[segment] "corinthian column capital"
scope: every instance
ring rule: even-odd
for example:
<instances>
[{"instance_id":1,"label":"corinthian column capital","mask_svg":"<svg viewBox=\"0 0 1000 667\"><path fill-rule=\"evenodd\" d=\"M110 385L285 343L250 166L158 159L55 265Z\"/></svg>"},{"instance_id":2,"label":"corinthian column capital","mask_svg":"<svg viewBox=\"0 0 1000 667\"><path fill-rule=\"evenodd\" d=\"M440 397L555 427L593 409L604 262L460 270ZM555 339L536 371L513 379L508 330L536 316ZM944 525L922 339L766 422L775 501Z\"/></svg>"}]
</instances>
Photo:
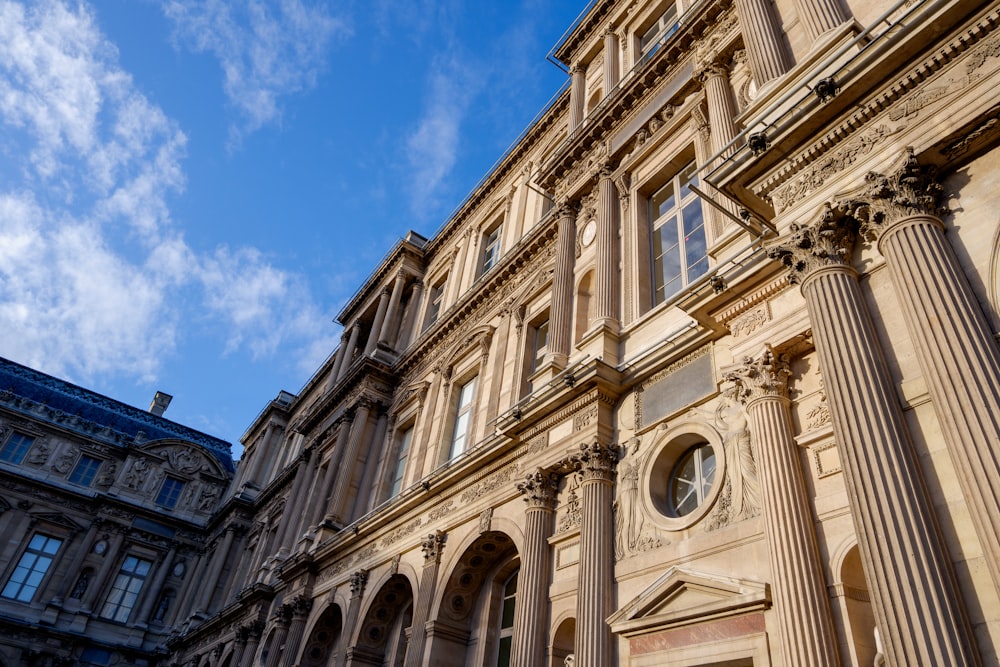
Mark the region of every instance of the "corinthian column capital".
<instances>
[{"instance_id":1,"label":"corinthian column capital","mask_svg":"<svg viewBox=\"0 0 1000 667\"><path fill-rule=\"evenodd\" d=\"M758 399L773 397L785 397L787 388L787 378L791 373L787 360L782 356L776 355L768 346L758 358L745 357L739 366L730 370L725 373L725 378L735 383L738 397L744 404L748 404Z\"/></svg>"},{"instance_id":2,"label":"corinthian column capital","mask_svg":"<svg viewBox=\"0 0 1000 667\"><path fill-rule=\"evenodd\" d=\"M848 267L850 255L857 238L855 221L844 214L842 210L832 208L828 205L818 221L808 225L791 224L789 234L782 241L768 249L768 256L772 259L779 261L790 269L789 280L792 284L801 283L817 270L834 266Z\"/></svg>"},{"instance_id":3,"label":"corinthian column capital","mask_svg":"<svg viewBox=\"0 0 1000 667\"><path fill-rule=\"evenodd\" d=\"M943 188L937 178L937 168L932 165L920 165L913 153L912 148L908 148L903 158L901 167L889 176L870 171L865 178L865 183L860 194L842 205L860 220L862 233L870 240L877 240L883 232L898 222L914 216L925 216L940 218L947 209L939 205Z\"/></svg>"},{"instance_id":4,"label":"corinthian column capital","mask_svg":"<svg viewBox=\"0 0 1000 667\"><path fill-rule=\"evenodd\" d=\"M618 448L614 445L604 445L595 441L589 444L580 445L580 452L570 458L571 465L579 471L583 482L592 481L613 481L614 470L618 459Z\"/></svg>"},{"instance_id":5,"label":"corinthian column capital","mask_svg":"<svg viewBox=\"0 0 1000 667\"><path fill-rule=\"evenodd\" d=\"M369 574L368 570L364 569L360 569L352 574L349 580L352 597L361 597L368 580Z\"/></svg>"},{"instance_id":6,"label":"corinthian column capital","mask_svg":"<svg viewBox=\"0 0 1000 667\"><path fill-rule=\"evenodd\" d=\"M556 504L558 488L558 476L553 473L544 471L540 467L532 473L528 474L522 482L517 483L516 488L524 495L524 499L529 509L554 509Z\"/></svg>"},{"instance_id":7,"label":"corinthian column capital","mask_svg":"<svg viewBox=\"0 0 1000 667\"><path fill-rule=\"evenodd\" d=\"M426 561L434 561L439 562L443 548L448 536L440 530L430 534L422 541L421 546Z\"/></svg>"}]
</instances>

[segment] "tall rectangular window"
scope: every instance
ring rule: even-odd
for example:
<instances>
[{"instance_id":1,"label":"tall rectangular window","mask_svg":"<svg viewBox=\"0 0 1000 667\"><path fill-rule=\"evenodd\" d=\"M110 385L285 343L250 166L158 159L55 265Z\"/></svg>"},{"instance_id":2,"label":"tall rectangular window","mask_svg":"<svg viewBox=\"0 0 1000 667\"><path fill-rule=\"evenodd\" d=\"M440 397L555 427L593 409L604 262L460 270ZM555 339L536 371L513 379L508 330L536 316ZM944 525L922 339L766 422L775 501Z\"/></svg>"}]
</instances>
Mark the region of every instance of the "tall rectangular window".
<instances>
[{"instance_id":1,"label":"tall rectangular window","mask_svg":"<svg viewBox=\"0 0 1000 667\"><path fill-rule=\"evenodd\" d=\"M547 353L549 338L549 321L545 320L534 327L534 334L533 355L531 367L531 372L533 373L541 368Z\"/></svg>"},{"instance_id":2,"label":"tall rectangular window","mask_svg":"<svg viewBox=\"0 0 1000 667\"><path fill-rule=\"evenodd\" d=\"M171 509L175 507L186 484L181 480L168 476L165 477L160 489L156 500L156 504L168 509Z\"/></svg>"},{"instance_id":3,"label":"tall rectangular window","mask_svg":"<svg viewBox=\"0 0 1000 667\"><path fill-rule=\"evenodd\" d=\"M0 595L5 598L23 602L30 602L33 598L63 541L57 538L41 534L35 534L32 538Z\"/></svg>"},{"instance_id":4,"label":"tall rectangular window","mask_svg":"<svg viewBox=\"0 0 1000 667\"><path fill-rule=\"evenodd\" d=\"M124 561L100 613L101 618L123 623L127 621L150 570L152 562L131 556L127 556Z\"/></svg>"},{"instance_id":5,"label":"tall rectangular window","mask_svg":"<svg viewBox=\"0 0 1000 667\"><path fill-rule=\"evenodd\" d=\"M653 282L653 306L661 304L708 271L707 243L701 202L690 186L698 183L696 165L692 161L651 196L649 203L649 217L651 221Z\"/></svg>"},{"instance_id":6,"label":"tall rectangular window","mask_svg":"<svg viewBox=\"0 0 1000 667\"><path fill-rule=\"evenodd\" d=\"M482 261L480 275L484 275L497 264L500 255L501 235L502 226L498 225L485 235L483 242L483 246Z\"/></svg>"},{"instance_id":7,"label":"tall rectangular window","mask_svg":"<svg viewBox=\"0 0 1000 667\"><path fill-rule=\"evenodd\" d=\"M442 308L444 295L445 281L442 280L438 283L431 287L428 295L429 303L423 328L427 329L436 322L440 314Z\"/></svg>"},{"instance_id":8,"label":"tall rectangular window","mask_svg":"<svg viewBox=\"0 0 1000 667\"><path fill-rule=\"evenodd\" d=\"M640 38L640 57L643 62L652 57L672 34L676 31L679 26L677 5L671 2L655 22L644 31Z\"/></svg>"},{"instance_id":9,"label":"tall rectangular window","mask_svg":"<svg viewBox=\"0 0 1000 667\"><path fill-rule=\"evenodd\" d=\"M389 498L394 497L400 492L402 485L414 430L413 426L400 433L397 456L397 460L389 494Z\"/></svg>"},{"instance_id":10,"label":"tall rectangular window","mask_svg":"<svg viewBox=\"0 0 1000 667\"><path fill-rule=\"evenodd\" d=\"M103 461L86 455L82 455L68 478L71 483L90 487Z\"/></svg>"},{"instance_id":11,"label":"tall rectangular window","mask_svg":"<svg viewBox=\"0 0 1000 667\"><path fill-rule=\"evenodd\" d=\"M11 434L0 450L0 460L15 464L20 464L33 443L35 438L16 432Z\"/></svg>"},{"instance_id":12,"label":"tall rectangular window","mask_svg":"<svg viewBox=\"0 0 1000 667\"><path fill-rule=\"evenodd\" d=\"M460 387L458 394L458 403L456 409L449 456L450 460L463 453L467 448L472 415L472 411L477 381L475 376Z\"/></svg>"}]
</instances>

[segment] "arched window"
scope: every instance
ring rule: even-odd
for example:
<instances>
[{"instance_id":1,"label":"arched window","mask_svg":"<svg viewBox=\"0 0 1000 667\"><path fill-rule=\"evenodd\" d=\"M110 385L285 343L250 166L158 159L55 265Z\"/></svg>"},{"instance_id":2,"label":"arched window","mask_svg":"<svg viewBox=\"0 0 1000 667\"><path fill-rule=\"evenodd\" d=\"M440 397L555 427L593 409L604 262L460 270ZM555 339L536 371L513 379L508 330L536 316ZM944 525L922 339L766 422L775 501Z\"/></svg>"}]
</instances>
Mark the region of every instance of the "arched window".
<instances>
[{"instance_id":1,"label":"arched window","mask_svg":"<svg viewBox=\"0 0 1000 667\"><path fill-rule=\"evenodd\" d=\"M511 663L511 656L518 575L519 571L515 570L504 584L500 613L500 622L498 648L497 667L509 667Z\"/></svg>"}]
</instances>

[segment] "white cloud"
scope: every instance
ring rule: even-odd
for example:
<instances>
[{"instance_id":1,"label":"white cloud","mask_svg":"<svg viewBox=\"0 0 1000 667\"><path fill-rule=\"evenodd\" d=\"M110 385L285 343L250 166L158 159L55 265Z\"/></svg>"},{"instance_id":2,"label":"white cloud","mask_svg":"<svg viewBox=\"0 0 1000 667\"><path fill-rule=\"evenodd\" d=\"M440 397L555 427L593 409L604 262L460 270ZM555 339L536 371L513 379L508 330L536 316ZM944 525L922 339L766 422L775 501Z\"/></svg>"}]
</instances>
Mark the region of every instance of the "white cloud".
<instances>
[{"instance_id":1,"label":"white cloud","mask_svg":"<svg viewBox=\"0 0 1000 667\"><path fill-rule=\"evenodd\" d=\"M445 181L455 164L458 156L460 131L471 102L482 86L482 79L472 65L456 56L439 56L432 63L424 112L416 128L406 139L407 157L410 166L411 210L420 218L426 219L440 213L438 209Z\"/></svg>"},{"instance_id":2,"label":"white cloud","mask_svg":"<svg viewBox=\"0 0 1000 667\"><path fill-rule=\"evenodd\" d=\"M325 7L306 4L303 0L280 0L276 3L267 3L256 0L163 0L163 11L174 23L176 40L196 52L210 52L218 59L223 72L225 93L242 118L241 127L233 129L236 139L280 118L279 98L312 88L324 64L331 39L349 34L349 28L344 20L330 16Z\"/></svg>"},{"instance_id":3,"label":"white cloud","mask_svg":"<svg viewBox=\"0 0 1000 667\"><path fill-rule=\"evenodd\" d=\"M303 278L273 266L260 252L250 248L221 248L207 253L189 246L170 212L170 202L184 187L183 161L186 138L174 122L136 90L130 75L119 67L116 48L101 34L91 13L84 6L53 0L30 4L0 0L0 145L26 147L26 151L9 153L21 162L12 173L21 180L0 183L0 332L0 354L53 373L88 381L99 375L115 374L151 381L185 337L182 324L199 318L221 333L226 351L249 350L255 357L272 353L281 343L299 344L303 362L315 363L315 347L334 344L330 336L317 336L318 324L329 322L313 304Z\"/></svg>"}]
</instances>

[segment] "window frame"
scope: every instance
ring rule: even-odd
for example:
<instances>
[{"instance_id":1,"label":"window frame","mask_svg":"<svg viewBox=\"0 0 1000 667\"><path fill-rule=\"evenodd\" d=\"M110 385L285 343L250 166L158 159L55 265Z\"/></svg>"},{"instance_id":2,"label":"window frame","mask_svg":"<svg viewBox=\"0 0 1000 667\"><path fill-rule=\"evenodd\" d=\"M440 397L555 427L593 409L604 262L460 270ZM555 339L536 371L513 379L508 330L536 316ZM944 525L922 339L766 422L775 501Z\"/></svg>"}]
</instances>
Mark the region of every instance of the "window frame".
<instances>
[{"instance_id":1,"label":"window frame","mask_svg":"<svg viewBox=\"0 0 1000 667\"><path fill-rule=\"evenodd\" d=\"M66 479L71 483L86 487L92 487L103 464L104 460L85 453L81 453ZM81 472L81 467L85 462L92 465L88 465L88 470ZM79 472L84 479L76 479ZM85 476L89 474L89 478Z\"/></svg>"},{"instance_id":2,"label":"window frame","mask_svg":"<svg viewBox=\"0 0 1000 667\"><path fill-rule=\"evenodd\" d=\"M411 423L401 428L396 430L395 448L393 475L389 481L387 498L392 499L401 493L415 433L415 423Z\"/></svg>"},{"instance_id":3,"label":"window frame","mask_svg":"<svg viewBox=\"0 0 1000 667\"><path fill-rule=\"evenodd\" d=\"M451 428L448 439L448 453L446 462L450 462L461 456L469 450L470 441L474 432L475 422L475 408L478 392L479 374L471 374L461 381L453 382L453 406L451 410ZM471 387L467 402L463 402L462 397L466 388ZM459 437L458 429L463 417L467 417L464 423L464 429ZM460 436L461 448L457 448Z\"/></svg>"},{"instance_id":4,"label":"window frame","mask_svg":"<svg viewBox=\"0 0 1000 667\"><path fill-rule=\"evenodd\" d=\"M659 50L670 36L676 33L680 26L684 10L680 3L675 0L670 0L662 5L662 9L658 8L651 23L647 24L645 28L638 28L635 32L635 42L636 64L643 64L649 61ZM672 17L668 18L671 13Z\"/></svg>"},{"instance_id":5,"label":"window frame","mask_svg":"<svg viewBox=\"0 0 1000 667\"><path fill-rule=\"evenodd\" d=\"M42 590L67 538L53 535L40 531L32 532L30 539L26 541L19 557L7 577L3 587L0 591L0 599L29 604L32 603L39 590ZM39 571L35 568L41 558L48 559L34 584L30 583L31 577ZM15 582L14 578L21 569L28 571L21 580ZM46 551L45 547L56 541L55 551ZM28 587L32 589L27 599L22 598L23 593ZM9 595L8 590L13 586L18 587L15 593ZM42 541L37 547L33 546L40 537Z\"/></svg>"},{"instance_id":6,"label":"window frame","mask_svg":"<svg viewBox=\"0 0 1000 667\"><path fill-rule=\"evenodd\" d=\"M692 444L680 455L674 464L667 479L666 495L672 518L682 518L690 514L706 502L714 485L718 469L717 460L714 449L706 442ZM682 506L686 499L679 504L676 499L676 485L682 481L691 485L694 496L695 504L688 509L683 509ZM681 477L689 459L693 462L693 480L688 480ZM711 466L710 473L706 474L706 455L711 457Z\"/></svg>"},{"instance_id":7,"label":"window frame","mask_svg":"<svg viewBox=\"0 0 1000 667\"><path fill-rule=\"evenodd\" d=\"M443 310L447 281L447 275L443 275L439 280L432 282L427 294L427 305L422 326L420 331L426 331L438 321Z\"/></svg>"},{"instance_id":8,"label":"window frame","mask_svg":"<svg viewBox=\"0 0 1000 667\"><path fill-rule=\"evenodd\" d=\"M703 204L697 194L685 185L691 184L698 185L700 181L696 159L691 158L653 189L646 198L646 213L649 254L649 309L654 309L670 301L711 270L708 254L707 218ZM680 271L667 279L662 262L675 248L677 253L676 262ZM661 243L661 253L657 255L657 239L662 239L664 233L672 233L675 240L664 250ZM702 254L695 258L689 257L690 243L699 241L702 246ZM670 187L672 195L663 199L660 205L656 204L658 196ZM697 223L688 231L687 222L691 214L697 214ZM671 199L674 203L664 210L663 206ZM692 273L700 265L700 269Z\"/></svg>"},{"instance_id":9,"label":"window frame","mask_svg":"<svg viewBox=\"0 0 1000 667\"><path fill-rule=\"evenodd\" d=\"M727 470L724 445L721 435L713 428L699 421L685 420L666 430L653 441L649 454L641 465L639 472L639 488L641 500L653 524L664 530L673 532L687 529L704 519L713 509L725 485ZM668 496L669 481L678 463L693 447L706 444L711 447L714 453L716 468L710 489L704 494L704 500L690 512L682 516L674 516Z\"/></svg>"},{"instance_id":10,"label":"window frame","mask_svg":"<svg viewBox=\"0 0 1000 667\"><path fill-rule=\"evenodd\" d=\"M15 465L21 465L29 452L38 439L36 436L14 430L12 430L0 448L0 461Z\"/></svg>"},{"instance_id":11,"label":"window frame","mask_svg":"<svg viewBox=\"0 0 1000 667\"><path fill-rule=\"evenodd\" d=\"M101 606L101 610L98 616L103 620L118 623L127 624L135 610L146 583L153 568L153 561L127 552L119 567L118 572ZM126 572L125 568L131 560L137 562L131 571ZM141 564L146 564L145 571L138 575L134 572ZM120 592L117 600L111 601L116 592ZM138 582L138 587L133 587L134 582ZM124 618L119 618L124 609ZM125 601L130 595L132 600Z\"/></svg>"},{"instance_id":12,"label":"window frame","mask_svg":"<svg viewBox=\"0 0 1000 667\"><path fill-rule=\"evenodd\" d=\"M502 254L503 230L503 220L500 219L490 226L483 232L481 241L482 245L479 255L479 269L477 277L482 277L499 264L499 261Z\"/></svg>"},{"instance_id":13,"label":"window frame","mask_svg":"<svg viewBox=\"0 0 1000 667\"><path fill-rule=\"evenodd\" d=\"M505 578L500 588L497 621L496 659L494 664L498 667L510 667L512 655L514 629L517 610L517 601L520 567L518 567ZM506 640L507 652L505 656L503 649ZM508 602L509 604L509 625L508 622Z\"/></svg>"},{"instance_id":14,"label":"window frame","mask_svg":"<svg viewBox=\"0 0 1000 667\"><path fill-rule=\"evenodd\" d=\"M156 506L169 510L177 509L176 508L186 487L187 481L181 478L171 475L166 475L161 483L155 501ZM167 489L168 483L173 487L169 490ZM176 487L176 494L172 491Z\"/></svg>"}]
</instances>

